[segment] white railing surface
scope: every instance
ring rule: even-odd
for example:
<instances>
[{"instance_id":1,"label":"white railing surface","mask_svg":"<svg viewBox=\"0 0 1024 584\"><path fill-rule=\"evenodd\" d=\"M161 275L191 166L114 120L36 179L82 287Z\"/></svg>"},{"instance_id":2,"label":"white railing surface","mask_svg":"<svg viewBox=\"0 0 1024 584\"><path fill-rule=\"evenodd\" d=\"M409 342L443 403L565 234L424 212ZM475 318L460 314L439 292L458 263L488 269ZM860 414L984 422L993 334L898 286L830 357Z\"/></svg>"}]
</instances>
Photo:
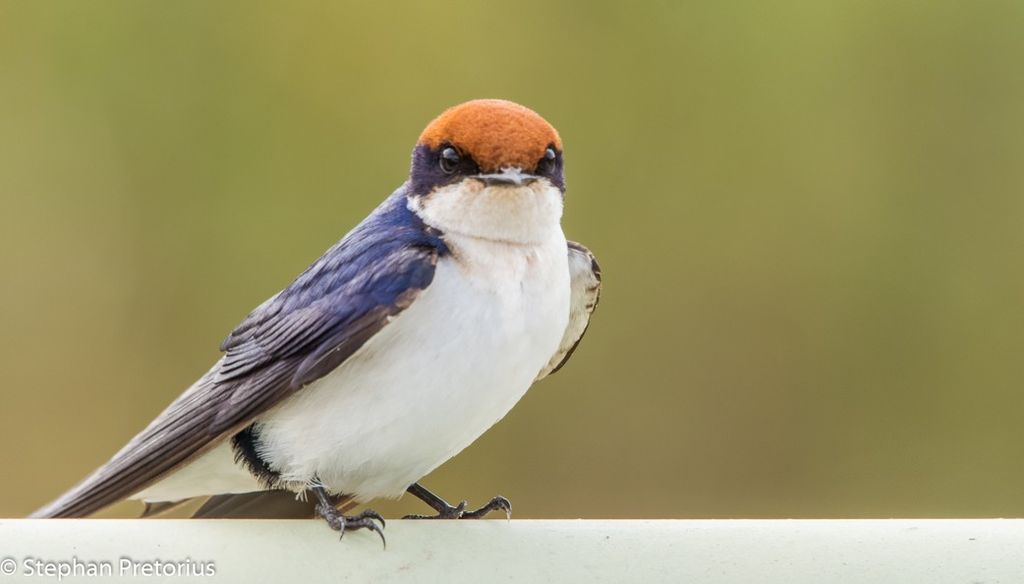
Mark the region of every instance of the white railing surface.
<instances>
[{"instance_id":1,"label":"white railing surface","mask_svg":"<svg viewBox=\"0 0 1024 584\"><path fill-rule=\"evenodd\" d=\"M775 583L1024 584L1024 520L570 520L388 521L386 550L376 535L365 531L347 533L342 541L320 521L202 520L0 520L0 583L53 581L74 582L380 582L568 582Z\"/></svg>"}]
</instances>

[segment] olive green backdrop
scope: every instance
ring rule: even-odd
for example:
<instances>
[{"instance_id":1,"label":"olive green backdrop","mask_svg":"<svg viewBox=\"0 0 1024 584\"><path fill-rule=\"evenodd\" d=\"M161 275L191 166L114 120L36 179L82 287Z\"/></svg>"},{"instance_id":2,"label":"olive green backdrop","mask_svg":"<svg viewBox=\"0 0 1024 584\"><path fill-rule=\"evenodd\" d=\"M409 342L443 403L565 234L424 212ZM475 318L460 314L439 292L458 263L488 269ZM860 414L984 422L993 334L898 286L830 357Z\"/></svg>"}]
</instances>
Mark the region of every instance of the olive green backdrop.
<instances>
[{"instance_id":1,"label":"olive green backdrop","mask_svg":"<svg viewBox=\"0 0 1024 584\"><path fill-rule=\"evenodd\" d=\"M606 273L603 299L586 340L565 370L534 388L503 422L424 482L450 499L480 502L499 492L513 499L518 517L641 517L1024 516L1024 310L1024 2L806 2L505 3L159 2L0 2L0 515L23 515L63 490L113 453L217 358L217 343L250 309L281 288L403 181L419 129L445 107L474 97L505 97L533 107L558 127L565 141L568 184L565 231L594 249ZM389 514L425 510L413 500L377 505ZM131 503L107 514L133 514Z\"/></svg>"}]
</instances>

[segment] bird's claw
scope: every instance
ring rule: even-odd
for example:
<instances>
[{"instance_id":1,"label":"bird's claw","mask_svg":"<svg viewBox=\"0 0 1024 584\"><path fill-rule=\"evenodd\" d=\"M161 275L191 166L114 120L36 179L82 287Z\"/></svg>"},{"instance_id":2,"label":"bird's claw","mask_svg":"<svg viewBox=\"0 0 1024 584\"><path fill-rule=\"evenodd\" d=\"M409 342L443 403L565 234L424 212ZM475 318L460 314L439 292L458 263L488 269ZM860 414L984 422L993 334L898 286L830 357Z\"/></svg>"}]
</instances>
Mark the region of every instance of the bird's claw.
<instances>
[{"instance_id":1,"label":"bird's claw","mask_svg":"<svg viewBox=\"0 0 1024 584\"><path fill-rule=\"evenodd\" d=\"M461 518L466 519L478 519L483 517L493 511L504 510L507 520L511 520L512 508L510 501L506 498L500 495L493 498L485 505L474 511L464 513Z\"/></svg>"},{"instance_id":2,"label":"bird's claw","mask_svg":"<svg viewBox=\"0 0 1024 584\"><path fill-rule=\"evenodd\" d=\"M382 516L374 510L368 509L356 516L346 516L331 505L320 504L316 506L316 513L324 518L330 528L340 533L339 539L343 538L346 532L362 529L367 529L376 533L381 539L386 550L386 539L383 532L386 523ZM381 522L378 527L377 521Z\"/></svg>"}]
</instances>

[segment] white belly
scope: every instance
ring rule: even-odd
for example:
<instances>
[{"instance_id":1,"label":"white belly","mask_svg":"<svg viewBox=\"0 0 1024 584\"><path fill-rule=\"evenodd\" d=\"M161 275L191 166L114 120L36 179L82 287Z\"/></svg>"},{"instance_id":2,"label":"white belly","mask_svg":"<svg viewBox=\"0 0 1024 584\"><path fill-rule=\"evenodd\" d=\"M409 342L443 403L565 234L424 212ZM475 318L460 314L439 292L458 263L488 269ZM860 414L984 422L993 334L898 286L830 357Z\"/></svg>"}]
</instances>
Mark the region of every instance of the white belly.
<instances>
[{"instance_id":1,"label":"white belly","mask_svg":"<svg viewBox=\"0 0 1024 584\"><path fill-rule=\"evenodd\" d=\"M558 346L567 325L569 309L569 280L565 240L559 231L558 237L541 246L516 246L478 241L454 242L457 256L440 259L432 285L409 307L339 368L306 388L258 420L261 456L295 487L317 480L334 492L355 495L359 500L400 495L407 487L463 449L504 416L524 394Z\"/></svg>"},{"instance_id":2,"label":"white belly","mask_svg":"<svg viewBox=\"0 0 1024 584\"><path fill-rule=\"evenodd\" d=\"M514 406L555 353L566 329L570 311L570 279L566 241L558 224L561 213L561 192L536 182L524 188L448 189L411 202L428 224L441 228L453 253L439 260L432 284L411 305L333 372L304 388L256 420L261 457L297 492L316 480L333 492L353 495L359 500L400 496L406 488L470 444ZM234 461L230 444L225 442L133 497L153 501L176 500L205 495L254 491L262 488L248 471ZM456 233L495 233L495 226L504 226L500 233L524 243L504 243Z\"/></svg>"},{"instance_id":3,"label":"white belly","mask_svg":"<svg viewBox=\"0 0 1024 584\"><path fill-rule=\"evenodd\" d=\"M560 230L551 242L538 246L516 246L473 240L451 241L457 255L440 259L433 282L412 305L332 373L306 387L258 420L261 456L297 491L316 480L333 492L354 495L360 500L399 496L410 485L465 448L502 417L516 404L554 353L567 326L569 311L569 273L565 240ZM234 462L230 444L226 442L134 497L152 501L175 500L210 494L256 491L262 488L244 467Z\"/></svg>"},{"instance_id":4,"label":"white belly","mask_svg":"<svg viewBox=\"0 0 1024 584\"><path fill-rule=\"evenodd\" d=\"M516 246L455 237L451 242L457 256L440 259L433 282L412 305L332 373L306 387L258 420L261 455L296 491L317 480L333 492L355 495L358 500L399 496L410 485L469 445L516 404L554 353L567 326L569 311L569 274L565 240L561 232L541 246ZM175 500L211 494L249 492L262 488L244 467L234 462L230 445L227 441L134 497L152 501Z\"/></svg>"}]
</instances>

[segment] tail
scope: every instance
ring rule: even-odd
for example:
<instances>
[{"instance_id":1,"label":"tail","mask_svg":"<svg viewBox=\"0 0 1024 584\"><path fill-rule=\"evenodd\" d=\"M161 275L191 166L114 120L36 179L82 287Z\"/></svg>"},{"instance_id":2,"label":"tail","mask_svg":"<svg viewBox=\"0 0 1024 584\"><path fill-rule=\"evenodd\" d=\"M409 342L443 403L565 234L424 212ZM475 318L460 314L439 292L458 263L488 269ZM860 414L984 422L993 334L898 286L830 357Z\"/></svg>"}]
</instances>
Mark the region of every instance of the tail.
<instances>
[{"instance_id":1,"label":"tail","mask_svg":"<svg viewBox=\"0 0 1024 584\"><path fill-rule=\"evenodd\" d=\"M212 497L192 515L195 518L270 519L309 519L316 516L315 503L311 500L297 497L295 492L284 490L268 490L241 494L225 494ZM351 497L343 495L332 495L331 499L335 506L344 510L354 507L355 503Z\"/></svg>"},{"instance_id":2,"label":"tail","mask_svg":"<svg viewBox=\"0 0 1024 584\"><path fill-rule=\"evenodd\" d=\"M315 505L312 501L298 498L293 491L279 490L268 490L249 493L217 495L209 498L192 516L193 518L248 519L308 519L316 516ZM31 514L29 518L82 517L72 514L74 507L64 503L65 496ZM187 499L181 501L146 503L140 518L154 517L170 511L191 500ZM332 495L331 499L335 506L345 511L355 506L355 502L347 495Z\"/></svg>"},{"instance_id":3,"label":"tail","mask_svg":"<svg viewBox=\"0 0 1024 584\"><path fill-rule=\"evenodd\" d=\"M58 498L28 515L27 518L72 518L87 517L101 508L82 508L76 504L87 486L91 482L88 478L66 492Z\"/></svg>"},{"instance_id":4,"label":"tail","mask_svg":"<svg viewBox=\"0 0 1024 584\"><path fill-rule=\"evenodd\" d=\"M27 518L80 518L89 516L118 501L124 497L97 497L98 494L112 491L116 484L115 478L109 470L124 452L135 446L138 436L107 462L81 481L54 500L30 514Z\"/></svg>"},{"instance_id":5,"label":"tail","mask_svg":"<svg viewBox=\"0 0 1024 584\"><path fill-rule=\"evenodd\" d=\"M213 378L217 365L177 399L106 463L55 500L31 514L29 518L70 518L85 517L143 490L192 456L213 445L220 439L230 434L231 430L211 434L212 419L217 413L204 406L216 389Z\"/></svg>"}]
</instances>

